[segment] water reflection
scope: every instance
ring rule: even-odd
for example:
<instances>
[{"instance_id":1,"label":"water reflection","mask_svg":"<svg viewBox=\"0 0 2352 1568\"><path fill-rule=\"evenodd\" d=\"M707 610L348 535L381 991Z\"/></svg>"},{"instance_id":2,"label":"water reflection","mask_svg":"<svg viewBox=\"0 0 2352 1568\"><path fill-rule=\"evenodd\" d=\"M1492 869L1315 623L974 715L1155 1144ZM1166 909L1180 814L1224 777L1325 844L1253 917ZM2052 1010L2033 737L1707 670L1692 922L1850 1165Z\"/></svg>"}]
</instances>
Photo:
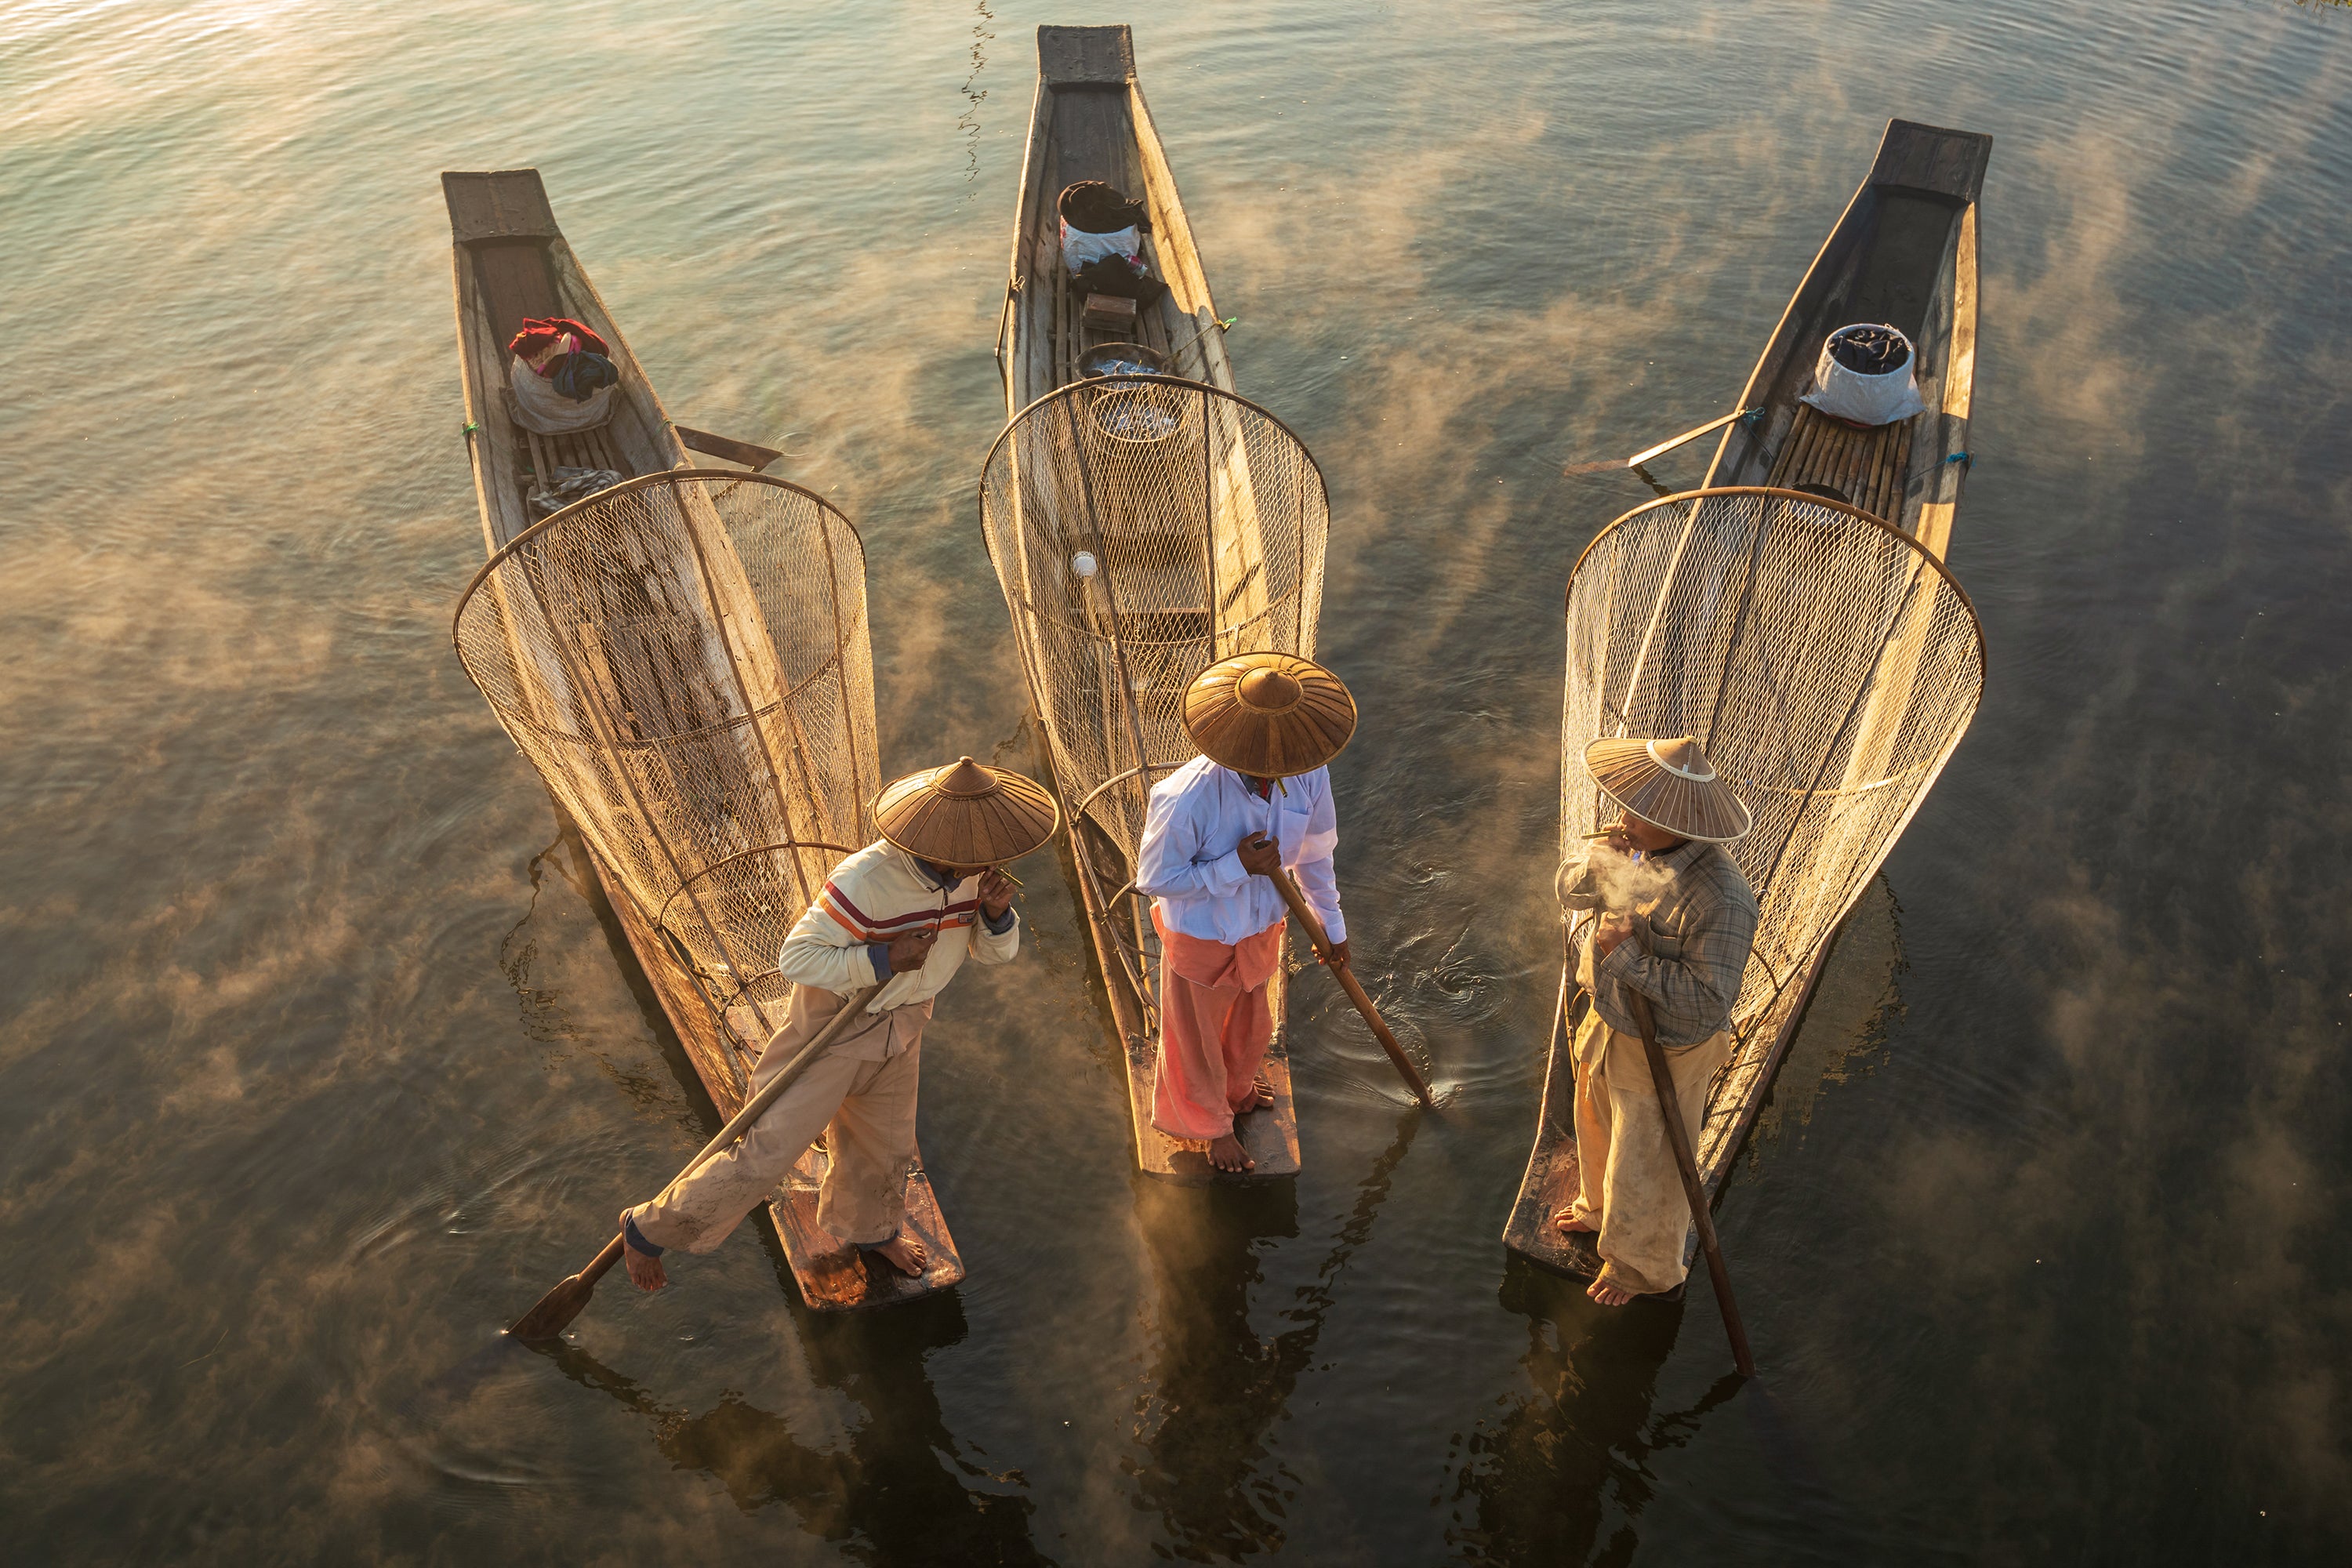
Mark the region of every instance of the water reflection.
<instances>
[{"instance_id":1,"label":"water reflection","mask_svg":"<svg viewBox=\"0 0 2352 1568\"><path fill-rule=\"evenodd\" d=\"M783 1502L810 1533L839 1547L852 1560L875 1563L1041 1564L1050 1563L1031 1540L1033 1506L1018 1471L996 1476L968 1462L949 1430L925 1363L929 1352L961 1342L966 1326L951 1292L883 1314L857 1314L826 1321L802 1316L802 1339L817 1383L843 1393L866 1412L842 1448L827 1449L802 1441L787 1421L730 1392L699 1415L668 1405L642 1385L567 1342L544 1352L572 1382L604 1394L646 1419L654 1445L674 1466L710 1475L745 1513Z\"/></svg>"},{"instance_id":2,"label":"water reflection","mask_svg":"<svg viewBox=\"0 0 2352 1568\"><path fill-rule=\"evenodd\" d=\"M1343 1271L1366 1239L1423 1118L1417 1109L1400 1117L1394 1138L1358 1189L1356 1200L1318 1270L1278 1316L1292 1326L1262 1339L1250 1322L1250 1297L1263 1279L1264 1244L1298 1235L1297 1182L1290 1180L1239 1187L1192 1189L1137 1176L1139 1222L1155 1284L1151 1393L1139 1403L1138 1436L1152 1463L1125 1462L1144 1503L1160 1514L1172 1554L1187 1560L1230 1559L1281 1548L1286 1510L1300 1480L1284 1463L1264 1469L1269 1433L1283 1419L1302 1373L1311 1364Z\"/></svg>"}]
</instances>

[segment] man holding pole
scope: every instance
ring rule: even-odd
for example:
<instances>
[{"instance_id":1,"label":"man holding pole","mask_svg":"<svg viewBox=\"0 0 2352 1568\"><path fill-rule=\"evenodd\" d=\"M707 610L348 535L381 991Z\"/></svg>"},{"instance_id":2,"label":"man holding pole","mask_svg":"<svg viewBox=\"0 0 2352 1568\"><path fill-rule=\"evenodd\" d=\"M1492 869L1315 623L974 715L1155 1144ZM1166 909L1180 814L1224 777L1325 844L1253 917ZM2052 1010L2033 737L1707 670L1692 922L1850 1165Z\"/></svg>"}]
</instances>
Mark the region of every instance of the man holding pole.
<instances>
[{"instance_id":1,"label":"man holding pole","mask_svg":"<svg viewBox=\"0 0 2352 1568\"><path fill-rule=\"evenodd\" d=\"M1152 787L1138 857L1136 887L1153 900L1152 917L1162 945L1160 1057L1151 1120L1169 1137L1207 1144L1207 1158L1218 1170L1240 1173L1255 1165L1234 1131L1235 1116L1272 1106L1274 1090L1261 1070L1275 1030L1266 989L1280 963L1286 903L1273 878L1291 871L1330 942L1330 962L1344 967L1349 954L1331 860L1339 835L1327 763L1350 739L1357 719L1354 700L1337 677L1307 658L1257 651L1210 666L1187 689L1182 712L1187 731L1202 753Z\"/></svg>"},{"instance_id":2,"label":"man holding pole","mask_svg":"<svg viewBox=\"0 0 2352 1568\"><path fill-rule=\"evenodd\" d=\"M1001 964L1016 955L1020 941L1012 879L996 868L1046 843L1059 817L1050 795L1029 779L965 759L894 781L877 796L872 814L882 838L842 861L782 944L778 972L793 985L786 1024L763 1047L749 1091L756 1095L860 992L871 992L863 1020L846 1025L734 1144L622 1216L623 1258L633 1282L650 1291L667 1283L661 1255L671 1247L708 1253L772 1193L820 1131L830 1154L817 1219L829 1233L879 1255L906 1275L919 1276L927 1259L920 1240L902 1230L907 1182L916 1157L915 1122L920 1040L935 1000L966 960Z\"/></svg>"},{"instance_id":3,"label":"man holding pole","mask_svg":"<svg viewBox=\"0 0 2352 1568\"><path fill-rule=\"evenodd\" d=\"M1750 812L1718 777L1696 740L1600 739L1586 748L1585 764L1602 795L1622 809L1617 825L1595 842L1580 866L1564 866L1559 900L1570 911L1599 911L1576 944L1575 976L1593 1002L1572 1043L1579 1194L1551 1222L1563 1233L1593 1233L1600 1266L1587 1294L1604 1307L1676 1289L1685 1279L1684 1239L1695 1216L1662 1105L1672 1099L1689 1150L1696 1149L1713 1079L1730 1057L1729 1014L1738 997L1759 916L1756 899L1738 864L1722 847L1753 826ZM1663 1056L1671 1094L1653 1072L1643 1036L1645 1020Z\"/></svg>"}]
</instances>

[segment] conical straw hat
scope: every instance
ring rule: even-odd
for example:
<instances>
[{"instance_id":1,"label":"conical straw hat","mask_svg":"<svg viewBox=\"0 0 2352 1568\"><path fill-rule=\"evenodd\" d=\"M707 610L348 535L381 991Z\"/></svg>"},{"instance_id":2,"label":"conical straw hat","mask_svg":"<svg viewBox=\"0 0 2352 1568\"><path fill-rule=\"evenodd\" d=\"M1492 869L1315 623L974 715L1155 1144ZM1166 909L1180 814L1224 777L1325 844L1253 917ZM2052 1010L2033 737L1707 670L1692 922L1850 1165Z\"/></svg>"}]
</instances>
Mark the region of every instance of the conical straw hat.
<instances>
[{"instance_id":1,"label":"conical straw hat","mask_svg":"<svg viewBox=\"0 0 2352 1568\"><path fill-rule=\"evenodd\" d=\"M1753 827L1752 813L1719 778L1697 742L1687 737L1675 739L1600 739L1589 744L1584 754L1589 772L1604 794L1640 818L1679 837L1721 843L1737 839Z\"/></svg>"},{"instance_id":2,"label":"conical straw hat","mask_svg":"<svg viewBox=\"0 0 2352 1568\"><path fill-rule=\"evenodd\" d=\"M1345 747L1356 726L1357 710L1352 697L1337 677L1315 662L1294 655L1265 651L1238 655L1212 665L1192 682L1183 700L1183 723L1192 741L1211 760L1237 772L1259 777L1293 777L1324 765Z\"/></svg>"},{"instance_id":3,"label":"conical straw hat","mask_svg":"<svg viewBox=\"0 0 2352 1568\"><path fill-rule=\"evenodd\" d=\"M1059 822L1057 805L1045 789L1017 773L983 766L966 755L954 763L906 775L887 784L873 803L873 816L881 834L889 842L924 860L952 868L971 869L1011 861L1044 845L1052 836Z\"/></svg>"}]
</instances>

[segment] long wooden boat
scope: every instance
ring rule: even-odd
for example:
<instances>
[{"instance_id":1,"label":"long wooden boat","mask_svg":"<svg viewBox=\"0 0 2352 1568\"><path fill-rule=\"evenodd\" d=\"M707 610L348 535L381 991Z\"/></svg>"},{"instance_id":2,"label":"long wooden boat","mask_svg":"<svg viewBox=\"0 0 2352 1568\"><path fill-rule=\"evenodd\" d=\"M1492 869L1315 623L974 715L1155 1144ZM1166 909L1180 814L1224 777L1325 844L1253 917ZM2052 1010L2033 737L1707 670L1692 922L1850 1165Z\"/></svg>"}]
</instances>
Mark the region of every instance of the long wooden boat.
<instances>
[{"instance_id":1,"label":"long wooden boat","mask_svg":"<svg viewBox=\"0 0 2352 1568\"><path fill-rule=\"evenodd\" d=\"M1760 412L1727 428L1704 483L1706 488L1764 485L1829 494L1899 528L1942 559L1968 468L1979 306L1979 199L1990 153L1991 136L1894 120L1887 126L1874 164L1810 268L1748 380L1738 407ZM1913 339L1916 376L1927 411L1907 420L1863 431L1801 404L1827 334L1855 321L1893 324Z\"/></svg>"},{"instance_id":2,"label":"long wooden boat","mask_svg":"<svg viewBox=\"0 0 2352 1568\"><path fill-rule=\"evenodd\" d=\"M530 169L442 175L451 223L457 330L467 409L467 429L487 551L493 555L539 521L528 498L540 475L561 466L611 469L628 479L690 466L689 447L761 468L776 452L676 426L555 221L538 172ZM925 1172L918 1165L908 1190L908 1224L926 1242L930 1262L923 1278L908 1278L839 1242L815 1224L816 1199L826 1156L821 1146L807 1152L766 1208L805 1301L820 1312L886 1305L947 1289L963 1279L964 1269ZM751 1008L729 1007L661 934L658 910L646 909L621 876L583 839L583 849L633 958L722 1119L740 1108L749 1070L767 1037ZM525 317L570 317L603 336L620 375L608 424L583 434L549 437L525 430L514 418L505 347Z\"/></svg>"},{"instance_id":3,"label":"long wooden boat","mask_svg":"<svg viewBox=\"0 0 2352 1568\"><path fill-rule=\"evenodd\" d=\"M1978 321L1978 211L1990 136L1891 121L1871 170L1811 265L1748 380L1739 408L1757 412L1727 428L1700 497L1738 486L1818 498L1840 512L1850 509L1900 532L1940 573L1967 468ZM1735 1050L1711 1093L1697 1156L1708 1192L1718 1194L1784 1060L1857 887L1809 945L1781 967L1760 1008L1746 990L1734 1017ZM1504 1237L1507 1246L1546 1268L1583 1276L1597 1265L1589 1243L1564 1240L1548 1222L1575 1192L1574 1071L1567 1044L1589 1003L1563 965L1536 1142ZM1867 432L1826 417L1801 403L1827 334L1853 321L1890 322L1913 339L1923 413ZM1823 782L1828 791L1871 788L1874 755L1864 747L1846 761L1844 774ZM1810 868L1801 855L1771 874L1801 879ZM1897 655L1894 674L1916 679L1911 655ZM1864 727L1874 723L1877 698L1858 710ZM1923 796L1941 758L1916 786ZM1563 768L1576 764L1565 737Z\"/></svg>"},{"instance_id":4,"label":"long wooden boat","mask_svg":"<svg viewBox=\"0 0 2352 1568\"><path fill-rule=\"evenodd\" d=\"M1066 865L1087 919L1094 952L1128 1066L1136 1152L1144 1172L1190 1184L1295 1174L1300 1159L1286 1047L1287 952L1269 995L1277 1027L1265 1070L1277 1097L1272 1110L1239 1118L1236 1131L1256 1165L1247 1178L1214 1172L1201 1151L1170 1141L1150 1123L1159 1046L1154 985L1159 947L1145 899L1134 893L1131 860L1143 793L1195 754L1163 700L1141 715L1119 686L1165 698L1218 656L1272 647L1311 656L1320 584L1321 537L1316 536L1306 613L1283 626L1265 578L1250 575L1277 510L1271 479L1254 479L1240 425L1279 423L1234 396L1234 375L1193 235L1137 76L1128 26L1046 26L1038 29L1039 69L1013 238L1007 304L997 343L1011 422L991 462L1033 460L1018 451L1020 416L1082 380L1081 357L1109 339L1088 326L1063 261L1058 196L1073 182L1103 180L1149 207L1140 254L1168 291L1138 311L1132 340L1167 358L1174 377L1224 395L1198 401L1210 450L1223 437L1206 525L1208 596L1146 577L1171 568L1114 541L1101 554L1113 621L1129 606L1108 655L1124 673L1073 701L1070 670L1044 668L1025 615L1024 581L991 525L990 540L1022 639L1034 718L1065 813ZM1116 751L1132 725L1149 752L1114 780L1072 768L1074 710L1097 711ZM1129 497L1085 527L1045 520L1075 540L1125 530L1129 544L1153 531L1146 500ZM1316 505L1323 500L1319 472L1309 475ZM1190 668L1176 668L1184 647L1195 649ZM1168 668L1144 671L1155 649ZM1197 574L1204 563L1195 556L1180 569Z\"/></svg>"}]
</instances>

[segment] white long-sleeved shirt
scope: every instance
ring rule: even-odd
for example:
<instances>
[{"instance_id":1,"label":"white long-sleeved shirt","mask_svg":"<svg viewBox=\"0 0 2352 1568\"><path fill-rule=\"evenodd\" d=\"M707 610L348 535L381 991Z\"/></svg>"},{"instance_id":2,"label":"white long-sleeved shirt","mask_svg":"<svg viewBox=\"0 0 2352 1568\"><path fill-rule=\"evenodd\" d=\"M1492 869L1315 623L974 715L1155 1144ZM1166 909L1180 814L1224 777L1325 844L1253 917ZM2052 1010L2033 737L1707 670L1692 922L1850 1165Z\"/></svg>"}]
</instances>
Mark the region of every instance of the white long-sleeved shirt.
<instances>
[{"instance_id":1,"label":"white long-sleeved shirt","mask_svg":"<svg viewBox=\"0 0 2352 1568\"><path fill-rule=\"evenodd\" d=\"M841 862L782 943L778 967L784 979L846 995L876 982L878 966L870 948L913 932L937 928L940 937L920 968L891 975L866 1009L870 1015L927 1001L947 986L968 955L979 963L1003 963L1016 955L1020 940L1017 910L1001 932L990 931L978 902L979 872L963 877L946 889L926 875L908 853L881 839Z\"/></svg>"},{"instance_id":2,"label":"white long-sleeved shirt","mask_svg":"<svg viewBox=\"0 0 2352 1568\"><path fill-rule=\"evenodd\" d=\"M1270 880L1244 870L1236 846L1262 831L1280 845L1282 864L1293 871L1304 894L1334 943L1347 940L1332 863L1339 830L1327 768L1283 780L1265 800L1235 772L1199 756L1151 789L1137 870L1137 889L1153 899L1170 930L1206 940L1234 944L1283 919L1286 907Z\"/></svg>"}]
</instances>

